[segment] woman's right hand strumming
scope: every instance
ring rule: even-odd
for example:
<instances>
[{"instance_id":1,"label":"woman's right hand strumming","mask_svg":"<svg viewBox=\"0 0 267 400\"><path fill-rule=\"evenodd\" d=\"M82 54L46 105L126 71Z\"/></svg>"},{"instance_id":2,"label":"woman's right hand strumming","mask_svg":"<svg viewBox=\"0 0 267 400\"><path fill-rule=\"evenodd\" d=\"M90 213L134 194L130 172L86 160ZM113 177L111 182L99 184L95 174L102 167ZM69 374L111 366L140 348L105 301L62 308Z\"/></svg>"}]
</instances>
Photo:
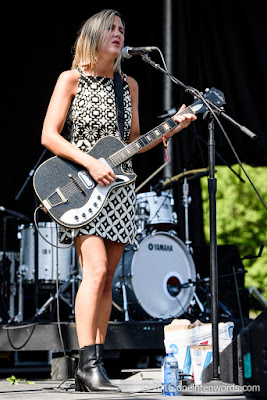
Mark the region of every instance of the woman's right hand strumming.
<instances>
[{"instance_id":1,"label":"woman's right hand strumming","mask_svg":"<svg viewBox=\"0 0 267 400\"><path fill-rule=\"evenodd\" d=\"M94 158L90 156L91 157L90 161L90 165L88 169L90 174L95 181L102 186L104 186L108 185L114 181L116 177L116 176L110 168L101 161Z\"/></svg>"}]
</instances>

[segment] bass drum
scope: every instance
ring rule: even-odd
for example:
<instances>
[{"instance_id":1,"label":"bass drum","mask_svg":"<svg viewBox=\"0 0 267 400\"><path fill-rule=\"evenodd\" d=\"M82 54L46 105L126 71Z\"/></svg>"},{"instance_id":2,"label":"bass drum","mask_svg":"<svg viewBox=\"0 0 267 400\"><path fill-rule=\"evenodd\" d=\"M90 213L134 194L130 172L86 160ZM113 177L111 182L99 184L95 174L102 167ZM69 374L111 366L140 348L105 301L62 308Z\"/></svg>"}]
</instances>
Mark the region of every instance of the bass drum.
<instances>
[{"instance_id":1,"label":"bass drum","mask_svg":"<svg viewBox=\"0 0 267 400\"><path fill-rule=\"evenodd\" d=\"M125 283L127 296L129 314L130 318L142 320L150 318L159 319L166 319L178 317L186 311L193 297L195 289L194 286L178 289L177 285L185 283L196 278L196 273L194 263L192 258L183 242L172 233L164 232L156 232L144 238L136 249L132 246L127 246L116 269L113 282L113 298L114 310L121 309L121 312L114 311L115 315L115 319L124 318L123 305L122 284Z\"/></svg>"}]
</instances>

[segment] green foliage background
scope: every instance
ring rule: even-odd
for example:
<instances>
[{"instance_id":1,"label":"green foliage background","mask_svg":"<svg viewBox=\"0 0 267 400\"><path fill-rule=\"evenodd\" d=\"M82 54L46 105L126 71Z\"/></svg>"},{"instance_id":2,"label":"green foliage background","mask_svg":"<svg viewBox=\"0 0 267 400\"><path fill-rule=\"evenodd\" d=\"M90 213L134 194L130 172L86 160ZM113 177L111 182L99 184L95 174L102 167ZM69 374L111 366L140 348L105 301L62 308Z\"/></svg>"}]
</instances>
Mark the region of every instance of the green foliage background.
<instances>
[{"instance_id":1,"label":"green foliage background","mask_svg":"<svg viewBox=\"0 0 267 400\"><path fill-rule=\"evenodd\" d=\"M234 244L238 247L241 258L249 254L258 254L261 244L265 245L263 252L261 257L254 260L243 260L244 267L248 271L245 275L245 281L246 287L252 285L261 291L261 292L267 300L267 212L238 164L232 167L245 181L243 184L227 166L216 166L217 190L217 229L218 245L229 244ZM254 167L247 165L243 165L247 173L263 199L267 204L267 167ZM202 178L201 181L203 205L204 223L204 230L206 241L209 242L209 198L207 186L207 178Z\"/></svg>"}]
</instances>

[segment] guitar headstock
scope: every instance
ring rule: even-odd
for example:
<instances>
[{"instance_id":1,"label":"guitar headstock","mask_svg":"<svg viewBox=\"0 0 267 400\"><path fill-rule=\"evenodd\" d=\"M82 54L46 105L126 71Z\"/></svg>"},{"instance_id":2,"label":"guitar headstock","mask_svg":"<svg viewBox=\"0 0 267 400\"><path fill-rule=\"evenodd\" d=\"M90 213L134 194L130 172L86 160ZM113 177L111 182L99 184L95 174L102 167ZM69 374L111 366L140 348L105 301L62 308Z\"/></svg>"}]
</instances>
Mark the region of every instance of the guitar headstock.
<instances>
[{"instance_id":1,"label":"guitar headstock","mask_svg":"<svg viewBox=\"0 0 267 400\"><path fill-rule=\"evenodd\" d=\"M211 88L202 96L207 100L219 107L225 104L225 98L223 92L222 92L215 88ZM199 99L196 99L192 105L190 107L196 114L199 113L205 113L208 109L204 102Z\"/></svg>"}]
</instances>

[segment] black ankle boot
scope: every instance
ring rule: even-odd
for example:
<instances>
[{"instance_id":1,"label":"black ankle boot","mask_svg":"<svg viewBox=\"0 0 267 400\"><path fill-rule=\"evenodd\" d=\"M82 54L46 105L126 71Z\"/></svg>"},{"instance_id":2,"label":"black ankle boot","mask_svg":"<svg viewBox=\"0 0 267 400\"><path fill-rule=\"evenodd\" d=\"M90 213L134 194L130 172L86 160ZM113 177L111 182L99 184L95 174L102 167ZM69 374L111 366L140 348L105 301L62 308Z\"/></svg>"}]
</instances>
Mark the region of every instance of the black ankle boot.
<instances>
[{"instance_id":1,"label":"black ankle boot","mask_svg":"<svg viewBox=\"0 0 267 400\"><path fill-rule=\"evenodd\" d=\"M99 361L101 365L102 370L107 379L109 379L104 366L103 359L103 355L104 345L102 344L96 344L96 354L97 358Z\"/></svg>"},{"instance_id":2,"label":"black ankle boot","mask_svg":"<svg viewBox=\"0 0 267 400\"><path fill-rule=\"evenodd\" d=\"M110 382L104 374L102 370L101 364L97 358L96 351L96 345L86 346L79 350L79 362L75 377L75 390L84 392L85 391L110 391L120 391L120 389L110 383Z\"/></svg>"},{"instance_id":3,"label":"black ankle boot","mask_svg":"<svg viewBox=\"0 0 267 400\"><path fill-rule=\"evenodd\" d=\"M109 380L109 378L104 366L103 360L104 344L96 344L96 355L101 367L103 373L108 382L114 387L114 390L118 391L122 391L116 386L111 384Z\"/></svg>"}]
</instances>

